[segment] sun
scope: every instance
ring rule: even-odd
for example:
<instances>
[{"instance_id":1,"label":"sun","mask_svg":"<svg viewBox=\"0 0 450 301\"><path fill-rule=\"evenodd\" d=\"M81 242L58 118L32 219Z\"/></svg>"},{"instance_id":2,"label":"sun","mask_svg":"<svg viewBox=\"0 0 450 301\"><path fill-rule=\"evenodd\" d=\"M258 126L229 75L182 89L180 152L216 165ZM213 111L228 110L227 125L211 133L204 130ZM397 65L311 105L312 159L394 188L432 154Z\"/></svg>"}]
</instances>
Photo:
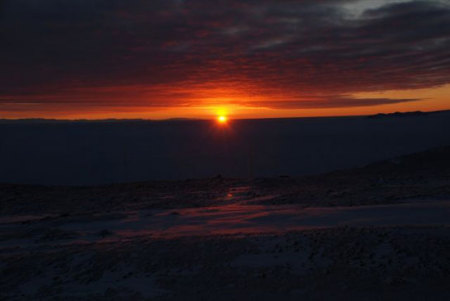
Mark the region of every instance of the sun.
<instances>
[{"instance_id":1,"label":"sun","mask_svg":"<svg viewBox=\"0 0 450 301\"><path fill-rule=\"evenodd\" d=\"M227 116L223 115L221 115L217 117L217 119L218 123L223 124L227 123L228 119Z\"/></svg>"}]
</instances>

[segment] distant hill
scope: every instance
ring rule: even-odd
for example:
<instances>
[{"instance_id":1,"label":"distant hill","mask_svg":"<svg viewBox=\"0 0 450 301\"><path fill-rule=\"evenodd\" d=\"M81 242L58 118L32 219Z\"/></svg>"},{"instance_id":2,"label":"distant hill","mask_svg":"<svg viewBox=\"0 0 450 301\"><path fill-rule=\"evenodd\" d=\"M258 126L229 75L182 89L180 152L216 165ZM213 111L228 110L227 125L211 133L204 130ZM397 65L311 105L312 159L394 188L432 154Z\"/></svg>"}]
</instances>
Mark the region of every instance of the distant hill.
<instances>
[{"instance_id":1,"label":"distant hill","mask_svg":"<svg viewBox=\"0 0 450 301\"><path fill-rule=\"evenodd\" d=\"M336 171L325 174L292 178L267 179L257 182L258 191L262 191L262 195L275 195L277 196L262 202L269 204L302 204L308 206L345 206L387 204L397 203L409 200L425 200L448 199L450 195L450 146L443 146L428 150L377 162L362 167Z\"/></svg>"},{"instance_id":2,"label":"distant hill","mask_svg":"<svg viewBox=\"0 0 450 301\"><path fill-rule=\"evenodd\" d=\"M413 117L429 115L433 114L446 112L450 112L449 110L445 110L447 111L441 111L425 112L421 111L405 112L384 113L381 113L367 116L368 118L375 119L389 118L406 117Z\"/></svg>"}]
</instances>

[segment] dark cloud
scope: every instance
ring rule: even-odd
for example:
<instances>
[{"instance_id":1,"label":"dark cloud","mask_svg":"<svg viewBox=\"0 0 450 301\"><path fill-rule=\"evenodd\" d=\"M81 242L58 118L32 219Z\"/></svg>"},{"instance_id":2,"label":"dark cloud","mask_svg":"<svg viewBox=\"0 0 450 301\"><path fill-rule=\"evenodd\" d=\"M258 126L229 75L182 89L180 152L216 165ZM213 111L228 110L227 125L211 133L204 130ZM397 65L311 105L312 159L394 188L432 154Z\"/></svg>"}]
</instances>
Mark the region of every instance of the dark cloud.
<instances>
[{"instance_id":1,"label":"dark cloud","mask_svg":"<svg viewBox=\"0 0 450 301\"><path fill-rule=\"evenodd\" d=\"M219 88L235 95L259 96L274 100L267 106L284 108L313 107L366 106L412 100L366 99L355 99L345 96L356 92L424 88L450 83L450 5L445 1L436 0L395 2L376 0L326 0L322 1L228 0L211 1L207 0L79 0L73 1L51 0L2 0L0 4L0 67L0 103L75 103L89 105L143 105L154 106L189 105L208 97L201 92ZM315 104L311 103L311 95L315 96ZM322 95L332 95L325 100Z\"/></svg>"},{"instance_id":2,"label":"dark cloud","mask_svg":"<svg viewBox=\"0 0 450 301\"><path fill-rule=\"evenodd\" d=\"M358 98L338 96L329 96L325 97L318 97L311 100L290 100L268 101L252 102L251 104L255 106L259 106L264 107L282 109L296 109L300 108L309 109L340 108L347 107L358 107L373 106L399 103L408 102L418 101L421 99L400 99L378 98Z\"/></svg>"}]
</instances>

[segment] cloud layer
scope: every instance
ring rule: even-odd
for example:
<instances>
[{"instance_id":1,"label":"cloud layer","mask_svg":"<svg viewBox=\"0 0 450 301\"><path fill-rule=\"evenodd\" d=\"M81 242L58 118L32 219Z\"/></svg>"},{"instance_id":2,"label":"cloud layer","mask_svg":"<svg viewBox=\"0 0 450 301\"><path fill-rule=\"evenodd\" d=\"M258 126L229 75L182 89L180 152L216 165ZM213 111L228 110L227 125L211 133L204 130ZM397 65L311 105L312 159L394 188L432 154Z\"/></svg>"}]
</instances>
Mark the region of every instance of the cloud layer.
<instances>
[{"instance_id":1,"label":"cloud layer","mask_svg":"<svg viewBox=\"0 0 450 301\"><path fill-rule=\"evenodd\" d=\"M431 0L424 1L332 0L315 1L311 0L220 0L216 1L202 0L83 0L69 1L3 0L0 4L0 37L2 44L0 51L0 104L43 104L62 103L82 105L147 106L191 106L213 104L218 100L279 108L318 108L364 106L411 101L416 99L353 99L350 94L359 92L424 88L450 83L450 6L447 1Z\"/></svg>"}]
</instances>

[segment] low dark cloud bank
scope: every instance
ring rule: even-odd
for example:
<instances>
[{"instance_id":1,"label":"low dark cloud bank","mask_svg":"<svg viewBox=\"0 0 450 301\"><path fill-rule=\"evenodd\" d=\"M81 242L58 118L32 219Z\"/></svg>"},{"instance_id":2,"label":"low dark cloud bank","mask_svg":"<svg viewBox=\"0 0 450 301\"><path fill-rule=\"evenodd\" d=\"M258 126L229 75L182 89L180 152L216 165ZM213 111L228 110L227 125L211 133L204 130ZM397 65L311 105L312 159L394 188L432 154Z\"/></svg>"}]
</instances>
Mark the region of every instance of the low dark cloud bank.
<instances>
[{"instance_id":1,"label":"low dark cloud bank","mask_svg":"<svg viewBox=\"0 0 450 301\"><path fill-rule=\"evenodd\" d=\"M394 100L388 99L353 99L347 95L356 92L424 88L450 83L450 4L446 1L322 0L285 1L265 0L254 1L164 0L143 1L139 0L1 0L0 5L0 104L31 103L55 103L60 102L101 105L136 105L159 106L194 105L204 97L199 91L224 87L243 94L274 97L267 106L285 108L359 106L411 101L415 99ZM314 105L307 99L315 99Z\"/></svg>"}]
</instances>

